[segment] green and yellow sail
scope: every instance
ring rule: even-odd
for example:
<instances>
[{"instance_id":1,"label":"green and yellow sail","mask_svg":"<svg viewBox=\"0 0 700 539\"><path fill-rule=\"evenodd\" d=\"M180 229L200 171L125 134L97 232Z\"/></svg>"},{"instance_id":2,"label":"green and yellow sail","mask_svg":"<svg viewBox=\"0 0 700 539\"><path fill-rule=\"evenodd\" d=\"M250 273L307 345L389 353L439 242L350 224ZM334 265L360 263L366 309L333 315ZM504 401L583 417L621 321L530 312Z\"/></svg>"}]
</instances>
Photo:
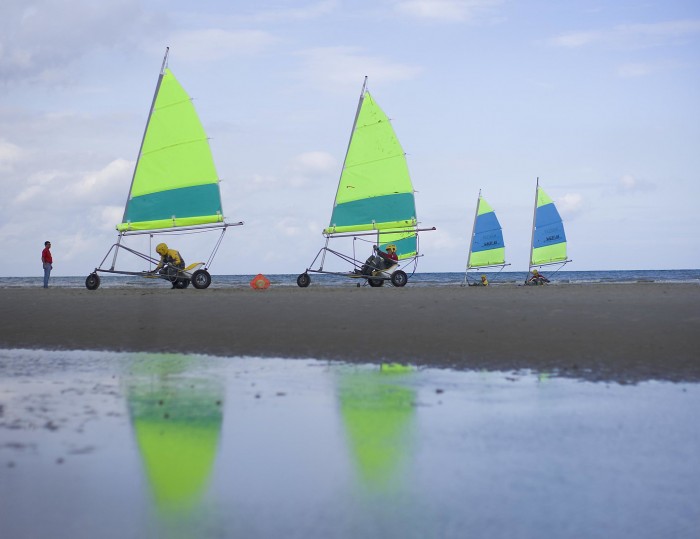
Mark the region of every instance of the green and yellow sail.
<instances>
[{"instance_id":1,"label":"green and yellow sail","mask_svg":"<svg viewBox=\"0 0 700 539\"><path fill-rule=\"evenodd\" d=\"M140 231L186 226L206 225L224 222L218 178L207 137L189 96L168 68L164 67L160 74L152 106L143 139L122 221L117 227L119 232Z\"/></svg>"},{"instance_id":2,"label":"green and yellow sail","mask_svg":"<svg viewBox=\"0 0 700 539\"><path fill-rule=\"evenodd\" d=\"M409 231L417 225L414 193L404 152L387 116L368 92L363 90L356 118L341 175L329 226L324 230L324 235L348 232L381 231L379 244L396 243L400 259L416 255L415 234ZM400 235L385 235L390 232Z\"/></svg>"}]
</instances>

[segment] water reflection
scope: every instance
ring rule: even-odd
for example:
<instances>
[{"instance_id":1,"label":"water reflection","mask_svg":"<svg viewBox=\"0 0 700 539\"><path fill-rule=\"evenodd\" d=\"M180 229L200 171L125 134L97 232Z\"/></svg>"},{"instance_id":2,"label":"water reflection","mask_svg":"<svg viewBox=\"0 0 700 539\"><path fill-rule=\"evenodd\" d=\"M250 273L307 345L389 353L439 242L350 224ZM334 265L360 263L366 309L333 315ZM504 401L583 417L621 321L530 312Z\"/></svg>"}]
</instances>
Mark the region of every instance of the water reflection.
<instances>
[{"instance_id":1,"label":"water reflection","mask_svg":"<svg viewBox=\"0 0 700 539\"><path fill-rule=\"evenodd\" d=\"M158 510L163 515L186 515L194 510L208 484L216 458L223 418L222 410L225 388L219 379L200 373L188 372L201 370L201 359L178 355L136 355L130 363L130 372L125 381L125 391L131 422L148 481Z\"/></svg>"},{"instance_id":2,"label":"water reflection","mask_svg":"<svg viewBox=\"0 0 700 539\"><path fill-rule=\"evenodd\" d=\"M399 488L413 449L416 391L406 384L414 373L412 367L396 364L383 364L375 370L352 368L344 369L338 373L338 396L343 423L351 456L357 468L358 476L367 488L377 491L385 491Z\"/></svg>"},{"instance_id":3,"label":"water reflection","mask_svg":"<svg viewBox=\"0 0 700 539\"><path fill-rule=\"evenodd\" d=\"M696 537L700 515L699 428L696 416L700 401L700 385L651 382L634 386L599 384L524 373L470 372L369 365L352 367L335 363L259 358L216 358L84 352L0 351L0 537L26 538L259 537L486 537L490 539L556 537Z\"/></svg>"}]
</instances>

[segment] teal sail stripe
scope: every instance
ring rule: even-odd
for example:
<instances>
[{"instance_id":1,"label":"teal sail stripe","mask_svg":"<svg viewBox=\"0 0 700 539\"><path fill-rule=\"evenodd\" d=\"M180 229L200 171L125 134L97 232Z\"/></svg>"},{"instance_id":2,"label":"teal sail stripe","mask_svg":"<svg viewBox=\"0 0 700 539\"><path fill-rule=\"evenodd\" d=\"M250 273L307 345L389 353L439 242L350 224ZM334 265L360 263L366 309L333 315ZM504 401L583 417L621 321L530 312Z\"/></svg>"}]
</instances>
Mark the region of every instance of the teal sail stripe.
<instances>
[{"instance_id":1,"label":"teal sail stripe","mask_svg":"<svg viewBox=\"0 0 700 539\"><path fill-rule=\"evenodd\" d=\"M380 244L379 247L381 250L386 251L386 245L392 244L396 246L396 253L400 260L404 258L406 254L413 256L417 251L418 247L416 234L415 233L407 237L389 242Z\"/></svg>"},{"instance_id":2,"label":"teal sail stripe","mask_svg":"<svg viewBox=\"0 0 700 539\"><path fill-rule=\"evenodd\" d=\"M399 193L390 195L369 198L338 204L334 208L331 220L331 226L347 226L370 223L381 217L382 222L390 222L414 219L416 213L413 193Z\"/></svg>"},{"instance_id":3,"label":"teal sail stripe","mask_svg":"<svg viewBox=\"0 0 700 539\"><path fill-rule=\"evenodd\" d=\"M194 217L221 214L222 210L219 188L218 184L207 184L153 193L132 198L129 202L124 222L154 221L164 219Z\"/></svg>"}]
</instances>

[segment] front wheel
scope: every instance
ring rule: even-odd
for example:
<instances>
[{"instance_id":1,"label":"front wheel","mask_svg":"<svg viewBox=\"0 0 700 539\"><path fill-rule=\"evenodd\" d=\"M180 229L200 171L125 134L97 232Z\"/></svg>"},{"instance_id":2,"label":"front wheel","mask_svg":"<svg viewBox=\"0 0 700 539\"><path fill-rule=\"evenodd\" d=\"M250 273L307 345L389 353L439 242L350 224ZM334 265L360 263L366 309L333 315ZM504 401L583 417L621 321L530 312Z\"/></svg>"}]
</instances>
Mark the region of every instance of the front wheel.
<instances>
[{"instance_id":1,"label":"front wheel","mask_svg":"<svg viewBox=\"0 0 700 539\"><path fill-rule=\"evenodd\" d=\"M186 289L189 285L191 280L187 279L181 278L176 280L174 284L174 288L179 289Z\"/></svg>"},{"instance_id":2,"label":"front wheel","mask_svg":"<svg viewBox=\"0 0 700 539\"><path fill-rule=\"evenodd\" d=\"M88 290L96 290L100 285L100 279L99 277L96 273L92 273L86 278L85 285Z\"/></svg>"},{"instance_id":3,"label":"front wheel","mask_svg":"<svg viewBox=\"0 0 700 539\"><path fill-rule=\"evenodd\" d=\"M300 287L304 288L309 286L311 282L310 276L306 273L301 273L297 278L297 285Z\"/></svg>"},{"instance_id":4,"label":"front wheel","mask_svg":"<svg viewBox=\"0 0 700 539\"><path fill-rule=\"evenodd\" d=\"M367 280L371 288L372 287L379 287L383 286L385 280L381 279L374 279L370 278Z\"/></svg>"},{"instance_id":5,"label":"front wheel","mask_svg":"<svg viewBox=\"0 0 700 539\"><path fill-rule=\"evenodd\" d=\"M408 278L405 272L401 270L396 270L391 276L391 282L393 286L398 287L402 287L406 285Z\"/></svg>"},{"instance_id":6,"label":"front wheel","mask_svg":"<svg viewBox=\"0 0 700 539\"><path fill-rule=\"evenodd\" d=\"M211 277L209 273L204 269L200 269L193 273L191 281L194 288L199 289L206 289L211 283Z\"/></svg>"}]
</instances>

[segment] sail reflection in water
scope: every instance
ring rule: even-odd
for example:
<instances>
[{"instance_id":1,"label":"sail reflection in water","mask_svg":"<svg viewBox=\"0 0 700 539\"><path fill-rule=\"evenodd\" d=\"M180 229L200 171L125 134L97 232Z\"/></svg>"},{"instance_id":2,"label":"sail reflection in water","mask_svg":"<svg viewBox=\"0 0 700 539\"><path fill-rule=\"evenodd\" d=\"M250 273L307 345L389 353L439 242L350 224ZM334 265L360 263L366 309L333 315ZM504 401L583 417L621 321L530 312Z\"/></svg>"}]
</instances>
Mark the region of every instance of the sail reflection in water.
<instances>
[{"instance_id":1,"label":"sail reflection in water","mask_svg":"<svg viewBox=\"0 0 700 539\"><path fill-rule=\"evenodd\" d=\"M221 431L223 398L225 389L219 379L201 374L199 376L186 372L198 366L197 358L177 355L145 355L136 357L131 366L130 376L126 379L126 393L132 425L145 470L158 510L167 514L186 514L194 510L207 487L215 461Z\"/></svg>"},{"instance_id":2,"label":"sail reflection in water","mask_svg":"<svg viewBox=\"0 0 700 539\"><path fill-rule=\"evenodd\" d=\"M351 457L356 464L358 476L367 488L378 491L388 491L400 487L410 455L414 433L415 410L414 405L416 398L415 389L405 385L406 380L414 373L412 367L395 364L384 364L376 370L357 369L343 370L338 373L338 395L341 413Z\"/></svg>"}]
</instances>

